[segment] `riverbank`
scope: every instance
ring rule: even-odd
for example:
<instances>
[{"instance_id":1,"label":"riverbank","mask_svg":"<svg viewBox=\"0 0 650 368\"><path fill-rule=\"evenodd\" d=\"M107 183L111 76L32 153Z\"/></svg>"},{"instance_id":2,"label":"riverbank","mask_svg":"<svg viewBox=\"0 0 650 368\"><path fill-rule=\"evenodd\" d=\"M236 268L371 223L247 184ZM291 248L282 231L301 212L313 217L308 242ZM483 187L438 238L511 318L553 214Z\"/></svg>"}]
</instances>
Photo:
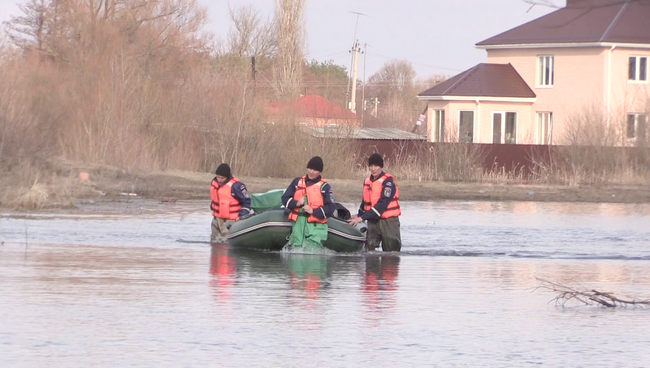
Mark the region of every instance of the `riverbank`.
<instances>
[{"instance_id":1,"label":"riverbank","mask_svg":"<svg viewBox=\"0 0 650 368\"><path fill-rule=\"evenodd\" d=\"M514 201L633 203L650 203L650 188L643 186L626 185L584 186L526 185L506 182L502 183L421 182L414 180L398 180L401 200L410 201L460 200ZM127 193L132 193L149 198L170 199L208 199L209 185L214 175L209 173L167 172L139 176L128 179L114 180L103 178L98 178L97 187L111 196L123 196ZM355 201L360 200L363 178L357 179L329 179L336 201ZM285 188L290 183L292 178L283 178L238 177L247 185L250 193L263 192L274 189Z\"/></svg>"},{"instance_id":2,"label":"riverbank","mask_svg":"<svg viewBox=\"0 0 650 368\"><path fill-rule=\"evenodd\" d=\"M28 209L32 210L57 209L73 210L81 203L120 201L126 198L143 198L168 202L209 198L209 186L214 174L208 173L173 171L148 173L144 172L130 172L114 168L71 168L64 174L60 172L46 180L42 180L27 188L11 185L11 177L2 180L1 206L10 209ZM629 185L571 186L523 184L511 181L473 183L451 182L422 182L415 180L398 180L401 200L408 201L466 200L493 201L589 202L612 203L650 203L650 187L646 185ZM356 202L360 200L363 176L356 179L330 179L336 200ZM272 189L285 188L292 178L239 177L247 186L250 193L265 192Z\"/></svg>"}]
</instances>

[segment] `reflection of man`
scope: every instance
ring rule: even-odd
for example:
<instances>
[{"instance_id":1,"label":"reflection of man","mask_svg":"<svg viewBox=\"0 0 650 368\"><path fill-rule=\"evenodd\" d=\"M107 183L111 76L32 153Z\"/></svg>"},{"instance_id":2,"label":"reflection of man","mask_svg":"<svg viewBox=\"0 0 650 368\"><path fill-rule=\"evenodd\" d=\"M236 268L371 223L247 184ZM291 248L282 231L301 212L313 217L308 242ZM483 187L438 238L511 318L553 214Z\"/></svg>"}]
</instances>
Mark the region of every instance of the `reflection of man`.
<instances>
[{"instance_id":1,"label":"reflection of man","mask_svg":"<svg viewBox=\"0 0 650 368\"><path fill-rule=\"evenodd\" d=\"M377 257L373 256L369 256L365 258L366 264L366 269L363 278L361 288L363 292L363 305L371 313L367 316L374 316L369 320L380 319L384 319L386 312L390 312L396 308L396 296L398 272L400 258L397 256L383 256Z\"/></svg>"},{"instance_id":2,"label":"reflection of man","mask_svg":"<svg viewBox=\"0 0 650 368\"><path fill-rule=\"evenodd\" d=\"M214 245L211 251L210 268L209 272L211 276L209 284L218 300L220 302L230 298L230 289L234 283L234 280L236 276L237 267L235 259L229 256L227 246L223 245Z\"/></svg>"},{"instance_id":3,"label":"reflection of man","mask_svg":"<svg viewBox=\"0 0 650 368\"><path fill-rule=\"evenodd\" d=\"M364 275L364 285L367 290L396 290L396 279L397 281L400 258L396 256L383 256L379 257L366 257L366 271Z\"/></svg>"},{"instance_id":4,"label":"reflection of man","mask_svg":"<svg viewBox=\"0 0 650 368\"><path fill-rule=\"evenodd\" d=\"M311 309L318 305L311 302L319 299L323 288L327 287L327 284L322 281L328 278L328 263L331 259L319 255L287 253L282 255L283 261L288 268L287 271L289 276L291 289L304 291L304 296L299 293L293 295L297 297L303 302L306 302L305 308Z\"/></svg>"}]
</instances>

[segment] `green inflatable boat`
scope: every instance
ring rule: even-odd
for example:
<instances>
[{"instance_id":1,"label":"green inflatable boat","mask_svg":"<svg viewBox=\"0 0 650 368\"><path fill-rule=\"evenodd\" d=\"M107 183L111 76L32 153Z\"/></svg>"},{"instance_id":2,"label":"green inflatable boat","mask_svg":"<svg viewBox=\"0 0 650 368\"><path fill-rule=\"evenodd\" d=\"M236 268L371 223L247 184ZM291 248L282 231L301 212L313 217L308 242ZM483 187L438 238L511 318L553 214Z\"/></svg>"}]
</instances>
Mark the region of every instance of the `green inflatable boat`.
<instances>
[{"instance_id":1,"label":"green inflatable boat","mask_svg":"<svg viewBox=\"0 0 650 368\"><path fill-rule=\"evenodd\" d=\"M239 220L230 227L227 237L228 244L233 248L268 251L280 251L287 243L293 225L284 209L279 207L282 190L276 190L266 193L252 195L252 207L256 214L245 219ZM337 209L334 217L328 219L328 238L324 245L327 248L336 252L358 252L362 250L366 239L364 224L353 226L344 221L350 217L349 211L343 206L337 203Z\"/></svg>"}]
</instances>

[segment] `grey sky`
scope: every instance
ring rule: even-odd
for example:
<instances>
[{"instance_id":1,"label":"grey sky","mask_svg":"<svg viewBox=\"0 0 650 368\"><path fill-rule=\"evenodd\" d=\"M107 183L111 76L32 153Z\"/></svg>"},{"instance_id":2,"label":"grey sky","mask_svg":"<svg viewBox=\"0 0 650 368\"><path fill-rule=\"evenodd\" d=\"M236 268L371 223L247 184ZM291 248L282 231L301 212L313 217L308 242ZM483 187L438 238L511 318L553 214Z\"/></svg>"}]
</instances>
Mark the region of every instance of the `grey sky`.
<instances>
[{"instance_id":1,"label":"grey sky","mask_svg":"<svg viewBox=\"0 0 650 368\"><path fill-rule=\"evenodd\" d=\"M359 17L357 37L361 45L368 43L368 52L366 58L366 77L372 75L387 61L394 59L403 59L411 62L421 78L440 74L451 76L487 59L485 51L476 49L473 44L555 10L544 6L532 7L521 0L306 0L306 18L308 38L307 59L331 60L349 69L351 60L349 50L353 43L356 15L349 12L360 12L368 15ZM222 38L229 28L228 6L253 5L261 14L271 16L273 12L274 0L198 0L208 8L211 22L206 28ZM7 20L10 14L18 14L17 0L0 0L0 20ZM363 56L359 61L359 78L363 78ZM554 0L555 5L565 6L566 0Z\"/></svg>"}]
</instances>

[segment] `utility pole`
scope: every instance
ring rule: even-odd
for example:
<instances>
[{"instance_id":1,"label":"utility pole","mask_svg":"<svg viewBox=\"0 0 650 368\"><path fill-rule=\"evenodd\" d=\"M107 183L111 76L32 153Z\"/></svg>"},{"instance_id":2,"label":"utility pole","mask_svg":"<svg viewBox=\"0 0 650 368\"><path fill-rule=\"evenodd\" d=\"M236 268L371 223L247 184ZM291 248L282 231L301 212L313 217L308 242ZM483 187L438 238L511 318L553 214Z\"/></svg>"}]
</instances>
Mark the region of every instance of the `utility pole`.
<instances>
[{"instance_id":1,"label":"utility pole","mask_svg":"<svg viewBox=\"0 0 650 368\"><path fill-rule=\"evenodd\" d=\"M363 127L363 124L364 112L366 109L365 93L366 77L366 63L367 47L367 43L364 43L364 50L363 52L364 56L363 75L362 96L362 100L361 121L361 127Z\"/></svg>"},{"instance_id":2,"label":"utility pole","mask_svg":"<svg viewBox=\"0 0 650 368\"><path fill-rule=\"evenodd\" d=\"M255 56L251 56L251 75L253 82L253 93L255 97L256 95L256 72L257 74L256 65L256 61Z\"/></svg>"},{"instance_id":3,"label":"utility pole","mask_svg":"<svg viewBox=\"0 0 650 368\"><path fill-rule=\"evenodd\" d=\"M378 113L378 107L379 101L377 97L376 96L373 100L373 110L371 111L371 115L375 117L377 117Z\"/></svg>"},{"instance_id":4,"label":"utility pole","mask_svg":"<svg viewBox=\"0 0 650 368\"><path fill-rule=\"evenodd\" d=\"M355 113L356 107L356 103L355 99L356 95L356 77L357 61L358 53L360 49L358 45L357 34L358 24L360 16L366 16L365 14L358 12L349 12L357 15L356 19L352 50L351 51L353 54L351 69L353 70L353 75L348 81L348 86L346 92L346 99L348 104L348 108ZM352 84L352 89L350 92L350 84Z\"/></svg>"},{"instance_id":5,"label":"utility pole","mask_svg":"<svg viewBox=\"0 0 650 368\"><path fill-rule=\"evenodd\" d=\"M351 51L353 54L353 66L352 83L351 96L349 104L349 110L356 114L356 98L357 76L357 69L358 55L360 48L358 45L358 41L356 41Z\"/></svg>"}]
</instances>

